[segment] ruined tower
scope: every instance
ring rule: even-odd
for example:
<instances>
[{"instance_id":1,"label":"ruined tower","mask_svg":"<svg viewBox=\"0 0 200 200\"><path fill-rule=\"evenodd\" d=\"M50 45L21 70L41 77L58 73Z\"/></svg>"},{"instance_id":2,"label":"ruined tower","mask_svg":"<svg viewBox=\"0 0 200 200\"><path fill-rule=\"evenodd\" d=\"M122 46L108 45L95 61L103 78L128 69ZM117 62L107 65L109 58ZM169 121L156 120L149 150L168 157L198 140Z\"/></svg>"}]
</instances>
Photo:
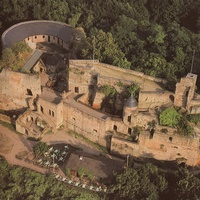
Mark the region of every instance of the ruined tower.
<instances>
[{"instance_id":1,"label":"ruined tower","mask_svg":"<svg viewBox=\"0 0 200 200\"><path fill-rule=\"evenodd\" d=\"M188 73L186 77L183 78L182 77L180 82L176 84L176 89L174 97L174 106L180 107L184 107L184 108L188 109L188 105L194 97L195 88L197 79L197 75L190 73Z\"/></svg>"}]
</instances>

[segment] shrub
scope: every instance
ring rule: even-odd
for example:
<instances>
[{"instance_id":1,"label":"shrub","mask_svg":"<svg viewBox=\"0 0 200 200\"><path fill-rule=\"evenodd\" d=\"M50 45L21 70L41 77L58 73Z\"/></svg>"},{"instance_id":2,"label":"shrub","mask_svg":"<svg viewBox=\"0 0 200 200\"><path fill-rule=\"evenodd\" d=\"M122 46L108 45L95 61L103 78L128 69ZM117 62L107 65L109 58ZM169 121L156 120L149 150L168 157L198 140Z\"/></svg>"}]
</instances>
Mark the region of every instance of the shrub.
<instances>
[{"instance_id":1,"label":"shrub","mask_svg":"<svg viewBox=\"0 0 200 200\"><path fill-rule=\"evenodd\" d=\"M35 154L36 157L38 157L42 154L44 154L47 150L48 152L48 145L47 144L43 142L40 142L34 146L33 150Z\"/></svg>"},{"instance_id":2,"label":"shrub","mask_svg":"<svg viewBox=\"0 0 200 200\"><path fill-rule=\"evenodd\" d=\"M200 114L190 114L192 115L187 115L187 120L195 124L196 126L200 121Z\"/></svg>"},{"instance_id":3,"label":"shrub","mask_svg":"<svg viewBox=\"0 0 200 200\"><path fill-rule=\"evenodd\" d=\"M147 128L150 129L154 129L156 125L156 121L154 120L151 121L147 123L149 127Z\"/></svg>"},{"instance_id":4,"label":"shrub","mask_svg":"<svg viewBox=\"0 0 200 200\"><path fill-rule=\"evenodd\" d=\"M11 70L18 71L20 70L30 56L31 54L31 50L29 46L24 42L16 42L18 43L14 43L10 48L5 48L2 52L2 59L0 65L1 66L0 68L10 68Z\"/></svg>"},{"instance_id":5,"label":"shrub","mask_svg":"<svg viewBox=\"0 0 200 200\"><path fill-rule=\"evenodd\" d=\"M83 167L79 167L78 170L78 175L80 176L81 180L85 174L89 179L91 179L93 178L93 176L92 172L87 169L88 168Z\"/></svg>"},{"instance_id":6,"label":"shrub","mask_svg":"<svg viewBox=\"0 0 200 200\"><path fill-rule=\"evenodd\" d=\"M182 115L178 113L175 108L171 107L170 107L166 109L161 112L159 118L161 126L162 125L164 125L172 127L178 127L179 124L182 116L180 116Z\"/></svg>"},{"instance_id":7,"label":"shrub","mask_svg":"<svg viewBox=\"0 0 200 200\"><path fill-rule=\"evenodd\" d=\"M123 85L123 89L124 91L123 90L122 95L125 99L128 98L132 93L135 99L136 97L136 100L138 100L140 87L138 84L134 84L130 85Z\"/></svg>"},{"instance_id":8,"label":"shrub","mask_svg":"<svg viewBox=\"0 0 200 200\"><path fill-rule=\"evenodd\" d=\"M104 85L99 88L100 92L102 92L107 98L107 96L111 96L111 97L115 96L115 95L117 92L115 88L109 85Z\"/></svg>"},{"instance_id":9,"label":"shrub","mask_svg":"<svg viewBox=\"0 0 200 200\"><path fill-rule=\"evenodd\" d=\"M164 128L162 129L161 130L162 133L167 133L168 131L168 129L166 128Z\"/></svg>"},{"instance_id":10,"label":"shrub","mask_svg":"<svg viewBox=\"0 0 200 200\"><path fill-rule=\"evenodd\" d=\"M162 144L160 144L160 149L163 149L164 145Z\"/></svg>"},{"instance_id":11,"label":"shrub","mask_svg":"<svg viewBox=\"0 0 200 200\"><path fill-rule=\"evenodd\" d=\"M66 168L65 174L68 176L70 176L70 169L71 168L67 167Z\"/></svg>"}]
</instances>

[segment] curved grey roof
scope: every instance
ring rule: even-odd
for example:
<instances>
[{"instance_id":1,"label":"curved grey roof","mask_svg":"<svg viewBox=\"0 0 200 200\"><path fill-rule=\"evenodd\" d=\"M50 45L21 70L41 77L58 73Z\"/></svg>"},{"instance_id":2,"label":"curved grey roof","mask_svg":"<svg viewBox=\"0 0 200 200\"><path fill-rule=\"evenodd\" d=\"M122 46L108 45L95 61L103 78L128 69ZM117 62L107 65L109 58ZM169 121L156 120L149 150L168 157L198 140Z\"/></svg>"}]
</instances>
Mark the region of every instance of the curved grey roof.
<instances>
[{"instance_id":1,"label":"curved grey roof","mask_svg":"<svg viewBox=\"0 0 200 200\"><path fill-rule=\"evenodd\" d=\"M33 20L35 21L30 21L22 22L12 26L5 31L2 35L2 41L3 47L8 47L12 45L13 43L21 41L30 36L41 35L48 35L57 37L61 39L66 43L70 41L73 28L71 26L64 23L60 22L45 20Z\"/></svg>"},{"instance_id":2,"label":"curved grey roof","mask_svg":"<svg viewBox=\"0 0 200 200\"><path fill-rule=\"evenodd\" d=\"M125 102L124 106L131 108L137 107L138 105L137 101L136 100L133 96L133 94L131 94L131 95Z\"/></svg>"}]
</instances>

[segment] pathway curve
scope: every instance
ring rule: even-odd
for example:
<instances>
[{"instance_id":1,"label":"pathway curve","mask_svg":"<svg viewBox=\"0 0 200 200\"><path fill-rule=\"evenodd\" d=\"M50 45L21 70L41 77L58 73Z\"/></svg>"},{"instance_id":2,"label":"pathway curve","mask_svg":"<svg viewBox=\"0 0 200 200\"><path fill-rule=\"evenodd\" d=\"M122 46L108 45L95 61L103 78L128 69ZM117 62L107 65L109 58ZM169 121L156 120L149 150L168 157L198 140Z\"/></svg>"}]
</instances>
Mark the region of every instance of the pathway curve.
<instances>
[{"instance_id":1,"label":"pathway curve","mask_svg":"<svg viewBox=\"0 0 200 200\"><path fill-rule=\"evenodd\" d=\"M0 148L5 150L0 151L0 155L1 155L11 164L17 165L31 169L37 171L41 173L46 173L49 171L48 170L32 164L16 158L15 156L21 152L26 151L30 152L31 150L32 152L32 148L36 143L36 142L28 140L22 135L19 135L12 131L2 125L0 125L0 142L1 146ZM67 143L80 148L84 150L84 151L92 154L99 155L99 151L93 149L85 144L84 143L84 142L72 135L67 134L65 131L57 131L56 133L48 135L45 135L42 141L48 143L46 144L50 144ZM3 148L3 145L5 145L5 148Z\"/></svg>"},{"instance_id":2,"label":"pathway curve","mask_svg":"<svg viewBox=\"0 0 200 200\"><path fill-rule=\"evenodd\" d=\"M1 125L0 126L0 132L1 136L0 140L3 140L5 137L9 144L12 144L11 148L5 152L1 152L1 149L0 151L0 155L1 155L11 164L17 165L28 168L32 169L41 173L46 173L47 170L39 167L35 165L31 164L28 163L22 160L17 159L15 156L16 155L21 152L26 151L32 151L32 147L35 143L35 142L27 140L21 135L19 135L11 131L7 128Z\"/></svg>"}]
</instances>

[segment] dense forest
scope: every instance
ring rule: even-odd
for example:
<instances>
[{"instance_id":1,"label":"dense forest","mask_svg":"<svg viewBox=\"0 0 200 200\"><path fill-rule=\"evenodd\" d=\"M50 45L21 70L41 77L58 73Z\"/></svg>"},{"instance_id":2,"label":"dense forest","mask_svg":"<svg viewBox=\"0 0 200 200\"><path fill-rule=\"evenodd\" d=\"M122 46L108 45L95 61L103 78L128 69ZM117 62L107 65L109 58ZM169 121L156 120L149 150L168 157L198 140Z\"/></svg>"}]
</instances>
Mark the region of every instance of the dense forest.
<instances>
[{"instance_id":1,"label":"dense forest","mask_svg":"<svg viewBox=\"0 0 200 200\"><path fill-rule=\"evenodd\" d=\"M75 188L62 182L55 179L53 175L43 175L37 172L29 170L25 168L10 165L0 156L0 199L3 200L43 200L69 200L98 200L100 199L99 195L93 192L84 190L79 188Z\"/></svg>"},{"instance_id":2,"label":"dense forest","mask_svg":"<svg viewBox=\"0 0 200 200\"><path fill-rule=\"evenodd\" d=\"M113 192L108 194L102 193L97 193L82 189L77 187L73 187L67 184L57 180L51 175L43 175L39 173L20 167L9 165L4 159L0 157L0 199L21 200L60 200L64 199L71 200L143 200L147 199L150 200L190 200L198 200L200 196L200 177L191 173L187 168L178 168L175 172L160 171L154 164L148 164L142 165L136 169L130 167L125 169L120 173L115 173L113 178L109 187Z\"/></svg>"},{"instance_id":3,"label":"dense forest","mask_svg":"<svg viewBox=\"0 0 200 200\"><path fill-rule=\"evenodd\" d=\"M193 54L195 51L193 71L191 72L199 74L200 70L199 66L200 64L200 0L164 0L160 1L150 0L98 0L94 1L90 0L30 0L2 0L0 7L0 15L1 33L7 28L16 23L27 20L40 19L58 20L70 24L78 30L82 32L82 43L71 56L78 58L92 58L93 47L95 47L95 58L106 63L143 72L153 76L165 78L169 81L169 88L173 89L176 81L191 71L191 66Z\"/></svg>"},{"instance_id":4,"label":"dense forest","mask_svg":"<svg viewBox=\"0 0 200 200\"><path fill-rule=\"evenodd\" d=\"M94 50L94 58L106 63L133 70L141 71L148 75L165 78L169 81L168 88L173 90L176 82L183 76L191 71L192 58L194 54L194 65L191 72L198 74L200 73L200 0L105 0L15 0L2 0L0 6L0 32L1 34L9 27L19 22L30 20L43 19L61 21L69 24L73 26L81 36L81 44L75 42L71 44L73 51L69 52L72 58L87 58L92 59ZM113 195L101 196L85 191L80 191L56 181L51 175L42 175L35 172L18 167L9 165L1 157L0 162L0 199L74 199L78 200L113 199L150 199L195 200L199 199L200 193L200 177L191 173L185 168L180 168L175 172L161 173L155 165L148 164L137 169L129 168L125 170L120 174L115 174L112 184L114 191ZM9 61L13 63L9 56Z\"/></svg>"}]
</instances>

